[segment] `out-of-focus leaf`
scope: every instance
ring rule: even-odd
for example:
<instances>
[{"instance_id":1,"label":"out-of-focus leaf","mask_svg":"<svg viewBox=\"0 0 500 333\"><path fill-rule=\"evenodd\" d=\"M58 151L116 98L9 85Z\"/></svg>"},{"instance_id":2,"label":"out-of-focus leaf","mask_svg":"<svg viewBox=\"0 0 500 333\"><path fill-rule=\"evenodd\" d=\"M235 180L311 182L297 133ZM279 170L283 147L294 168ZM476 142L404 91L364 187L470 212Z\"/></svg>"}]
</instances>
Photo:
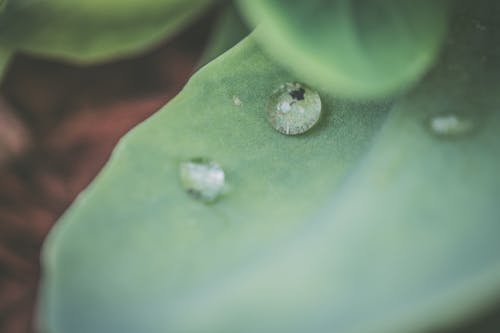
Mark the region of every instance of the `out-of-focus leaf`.
<instances>
[{"instance_id":1,"label":"out-of-focus leaf","mask_svg":"<svg viewBox=\"0 0 500 333\"><path fill-rule=\"evenodd\" d=\"M258 51L253 35L199 71L176 99L122 140L104 171L59 222L46 243L40 319L50 333L204 332L254 332L425 333L473 316L500 296L499 222L500 170L500 97L497 92L500 73L500 48L492 47L500 36L500 6L488 1L464 2L454 21L454 28L441 62L412 93L395 102L388 113L384 105L348 103L322 92L325 115L318 126L303 136L289 137L277 133L266 123L265 110L268 97L279 84L295 79ZM179 179L179 162L194 157L209 157L224 167L230 191L211 206L198 202L184 192ZM473 119L475 130L458 137L438 137L426 126L429 118L442 113L462 114ZM243 104L233 105L232 96L238 96Z\"/></svg>"},{"instance_id":2,"label":"out-of-focus leaf","mask_svg":"<svg viewBox=\"0 0 500 333\"><path fill-rule=\"evenodd\" d=\"M304 79L346 96L363 98L391 94L397 92L418 80L432 64L440 48L447 27L448 0L424 0L420 1L402 0L377 0L373 1L335 0L290 1L284 0L240 0L241 8L251 22L260 23L258 39L266 50L279 62Z\"/></svg>"},{"instance_id":3,"label":"out-of-focus leaf","mask_svg":"<svg viewBox=\"0 0 500 333\"><path fill-rule=\"evenodd\" d=\"M6 47L49 56L65 58L73 61L86 62L100 61L114 57L127 55L144 50L177 31L210 4L211 0L168 0L164 1L148 0L110 0L106 1L96 0L77 1L71 0L17 0L8 2L0 17L0 44Z\"/></svg>"},{"instance_id":4,"label":"out-of-focus leaf","mask_svg":"<svg viewBox=\"0 0 500 333\"><path fill-rule=\"evenodd\" d=\"M249 27L245 24L238 11L233 4L230 4L225 7L213 29L213 31L207 47L200 62L200 65L205 65L235 45L250 33Z\"/></svg>"},{"instance_id":5,"label":"out-of-focus leaf","mask_svg":"<svg viewBox=\"0 0 500 333\"><path fill-rule=\"evenodd\" d=\"M12 52L9 50L4 49L0 47L0 81L3 76L4 72L5 72L12 57Z\"/></svg>"}]
</instances>

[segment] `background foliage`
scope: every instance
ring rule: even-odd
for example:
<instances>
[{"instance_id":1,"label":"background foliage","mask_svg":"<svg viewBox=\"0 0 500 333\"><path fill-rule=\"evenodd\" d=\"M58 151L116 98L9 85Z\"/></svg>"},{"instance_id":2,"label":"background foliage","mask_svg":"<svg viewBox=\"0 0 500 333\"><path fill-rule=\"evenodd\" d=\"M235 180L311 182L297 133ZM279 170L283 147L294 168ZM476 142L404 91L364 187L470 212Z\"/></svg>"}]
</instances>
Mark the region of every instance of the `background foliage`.
<instances>
[{"instance_id":1,"label":"background foliage","mask_svg":"<svg viewBox=\"0 0 500 333\"><path fill-rule=\"evenodd\" d=\"M179 30L194 16L209 5L210 0L168 0L164 1L148 0L108 0L104 1L94 0L81 1L65 0L10 0L5 4L0 16L0 48L11 50L18 50L83 62L101 61L125 54L139 52Z\"/></svg>"}]
</instances>

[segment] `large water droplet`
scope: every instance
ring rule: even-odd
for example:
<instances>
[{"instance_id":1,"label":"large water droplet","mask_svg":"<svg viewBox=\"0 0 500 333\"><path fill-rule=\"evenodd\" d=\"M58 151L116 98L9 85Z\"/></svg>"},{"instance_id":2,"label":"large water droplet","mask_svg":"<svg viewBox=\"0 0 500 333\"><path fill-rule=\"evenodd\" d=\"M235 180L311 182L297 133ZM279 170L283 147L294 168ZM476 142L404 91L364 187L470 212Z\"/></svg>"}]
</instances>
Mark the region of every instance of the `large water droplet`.
<instances>
[{"instance_id":1,"label":"large water droplet","mask_svg":"<svg viewBox=\"0 0 500 333\"><path fill-rule=\"evenodd\" d=\"M468 117L464 115L452 113L445 113L432 116L428 121L428 126L432 133L437 136L442 137L458 137L469 133L475 128L475 124L472 118Z\"/></svg>"},{"instance_id":2,"label":"large water droplet","mask_svg":"<svg viewBox=\"0 0 500 333\"><path fill-rule=\"evenodd\" d=\"M321 101L318 93L303 85L298 83L286 83L273 93L271 97L267 109L267 119L275 129L281 133L288 135L297 135L305 132L314 126L320 118L321 112Z\"/></svg>"},{"instance_id":3,"label":"large water droplet","mask_svg":"<svg viewBox=\"0 0 500 333\"><path fill-rule=\"evenodd\" d=\"M220 195L223 192L225 184L225 174L222 168L216 163L206 158L195 158L180 164L180 175L182 184L189 195L199 200L207 203L215 201Z\"/></svg>"}]
</instances>

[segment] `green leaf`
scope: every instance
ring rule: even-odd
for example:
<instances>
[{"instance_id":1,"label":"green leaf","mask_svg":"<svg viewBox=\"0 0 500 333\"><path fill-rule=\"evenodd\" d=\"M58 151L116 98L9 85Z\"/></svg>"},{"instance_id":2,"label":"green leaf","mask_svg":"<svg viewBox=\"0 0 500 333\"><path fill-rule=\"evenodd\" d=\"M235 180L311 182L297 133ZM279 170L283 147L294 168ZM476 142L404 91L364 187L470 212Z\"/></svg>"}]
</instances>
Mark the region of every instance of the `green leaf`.
<instances>
[{"instance_id":1,"label":"green leaf","mask_svg":"<svg viewBox=\"0 0 500 333\"><path fill-rule=\"evenodd\" d=\"M359 1L353 0L316 0L303 2L282 0L240 0L241 8L252 23L260 23L258 38L265 49L281 63L305 80L315 83L344 96L368 98L392 94L400 91L419 79L433 63L441 45L447 25L448 0L424 0L420 1L398 0Z\"/></svg>"},{"instance_id":2,"label":"green leaf","mask_svg":"<svg viewBox=\"0 0 500 333\"><path fill-rule=\"evenodd\" d=\"M500 36L498 20L500 5L489 6L490 1L464 3L455 18L453 31L439 66L412 92L392 105L346 102L321 91L325 115L318 126L304 135L289 137L275 132L266 121L265 110L268 97L278 85L295 79L257 49L253 35L199 71L180 94L161 111L128 134L118 146L106 168L65 215L48 238L44 251L44 272L40 318L48 333L109 332L289 332L424 333L471 317L500 297L499 222L500 117L498 87L500 72L500 48L492 47ZM230 191L211 206L198 202L184 192L179 179L179 163L193 157L210 157L225 169ZM443 112L466 115L476 123L476 130L459 137L437 137L427 127L428 118ZM238 96L243 105L233 105L232 96Z\"/></svg>"},{"instance_id":3,"label":"green leaf","mask_svg":"<svg viewBox=\"0 0 500 333\"><path fill-rule=\"evenodd\" d=\"M69 0L18 0L9 2L0 17L0 44L10 48L53 57L58 57L80 62L93 62L140 52L176 32L210 4L211 0L169 0L165 1L147 0L143 1L131 0L110 0L106 1L96 0L77 1Z\"/></svg>"},{"instance_id":4,"label":"green leaf","mask_svg":"<svg viewBox=\"0 0 500 333\"><path fill-rule=\"evenodd\" d=\"M1 80L5 72L6 71L10 61L12 58L13 54L10 50L4 49L0 47L0 80Z\"/></svg>"},{"instance_id":5,"label":"green leaf","mask_svg":"<svg viewBox=\"0 0 500 333\"><path fill-rule=\"evenodd\" d=\"M200 66L208 63L235 45L250 33L250 30L244 22L235 6L230 2L222 11L214 27L207 47L200 62Z\"/></svg>"},{"instance_id":6,"label":"green leaf","mask_svg":"<svg viewBox=\"0 0 500 333\"><path fill-rule=\"evenodd\" d=\"M94 184L80 199L60 223L47 246L46 262L47 302L55 304L46 308L50 332L81 332L93 322L93 332L134 332L133 325L152 325L170 332L171 318L160 316L153 319L141 318L146 309L151 314L176 302L189 293L191 288L207 279L232 267L237 268L266 248L273 247L276 239L292 233L316 214L318 206L343 178L350 165L357 160L384 117L387 106L348 103L323 94L325 114L321 124L305 136L287 137L275 131L266 121L265 110L268 98L278 86L294 79L261 53L251 38L243 43L205 67L194 76L179 96L154 117L137 128L119 144L109 164ZM207 156L225 168L231 192L209 207L194 200L182 189L179 177L179 163L187 158ZM243 102L239 107L232 102L235 95Z\"/></svg>"}]
</instances>

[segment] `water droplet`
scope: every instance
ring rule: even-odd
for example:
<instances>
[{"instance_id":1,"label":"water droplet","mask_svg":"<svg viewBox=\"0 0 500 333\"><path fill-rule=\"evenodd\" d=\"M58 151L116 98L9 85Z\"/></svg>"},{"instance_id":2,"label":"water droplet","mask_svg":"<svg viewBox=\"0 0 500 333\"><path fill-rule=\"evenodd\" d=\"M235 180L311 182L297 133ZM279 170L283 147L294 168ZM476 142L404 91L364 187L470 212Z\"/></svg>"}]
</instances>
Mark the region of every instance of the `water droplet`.
<instances>
[{"instance_id":1,"label":"water droplet","mask_svg":"<svg viewBox=\"0 0 500 333\"><path fill-rule=\"evenodd\" d=\"M206 158L194 158L180 164L180 175L182 184L188 194L201 201L208 203L215 201L220 195L223 192L225 184L225 174L222 168L216 163Z\"/></svg>"},{"instance_id":2,"label":"water droplet","mask_svg":"<svg viewBox=\"0 0 500 333\"><path fill-rule=\"evenodd\" d=\"M474 121L470 118L464 115L452 113L444 113L432 116L428 121L428 126L432 133L437 136L442 137L456 137L470 133L475 127Z\"/></svg>"},{"instance_id":3,"label":"water droplet","mask_svg":"<svg viewBox=\"0 0 500 333\"><path fill-rule=\"evenodd\" d=\"M270 99L267 109L267 119L275 129L281 133L288 135L297 135L305 132L314 126L319 120L321 113L321 101L318 93L303 85L298 83L286 83L273 93Z\"/></svg>"},{"instance_id":4,"label":"water droplet","mask_svg":"<svg viewBox=\"0 0 500 333\"><path fill-rule=\"evenodd\" d=\"M232 101L233 99L233 104L236 106L242 106L243 104L243 103L239 97L237 96L233 96Z\"/></svg>"}]
</instances>

